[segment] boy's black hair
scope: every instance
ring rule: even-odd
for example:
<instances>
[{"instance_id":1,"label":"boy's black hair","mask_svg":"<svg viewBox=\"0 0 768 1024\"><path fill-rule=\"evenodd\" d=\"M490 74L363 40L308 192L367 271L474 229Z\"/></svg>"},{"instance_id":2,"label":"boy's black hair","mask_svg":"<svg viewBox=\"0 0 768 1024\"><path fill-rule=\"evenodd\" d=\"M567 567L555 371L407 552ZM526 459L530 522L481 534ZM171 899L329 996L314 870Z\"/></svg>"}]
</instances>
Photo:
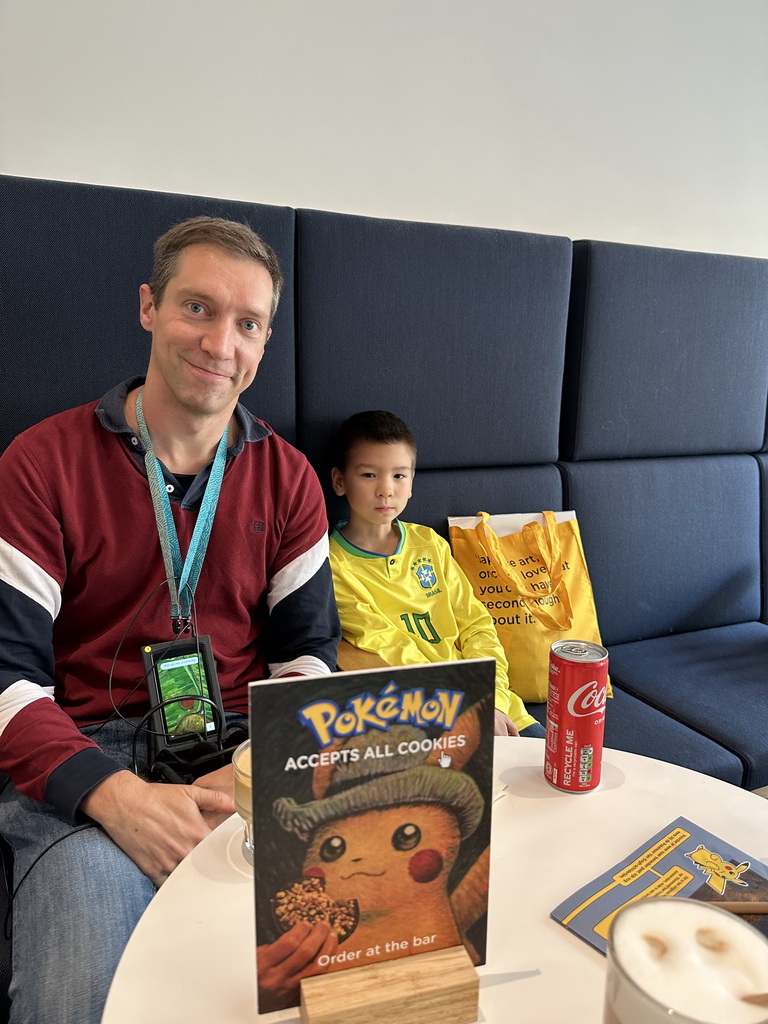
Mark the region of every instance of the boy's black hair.
<instances>
[{"instance_id":1,"label":"boy's black hair","mask_svg":"<svg viewBox=\"0 0 768 1024\"><path fill-rule=\"evenodd\" d=\"M404 421L391 412L380 410L371 410L354 414L342 423L335 436L331 446L331 465L345 472L350 452L357 443L363 442L389 444L404 443L412 449L415 463L417 445L412 433Z\"/></svg>"}]
</instances>

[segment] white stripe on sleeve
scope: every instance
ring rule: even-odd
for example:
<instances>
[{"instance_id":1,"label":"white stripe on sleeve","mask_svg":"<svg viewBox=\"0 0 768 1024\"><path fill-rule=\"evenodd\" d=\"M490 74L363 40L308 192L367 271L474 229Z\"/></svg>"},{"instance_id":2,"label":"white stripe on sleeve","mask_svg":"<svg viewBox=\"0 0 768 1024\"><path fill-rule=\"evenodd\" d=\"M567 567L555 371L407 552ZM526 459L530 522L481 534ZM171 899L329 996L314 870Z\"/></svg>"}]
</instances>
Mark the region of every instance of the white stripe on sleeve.
<instances>
[{"instance_id":1,"label":"white stripe on sleeve","mask_svg":"<svg viewBox=\"0 0 768 1024\"><path fill-rule=\"evenodd\" d=\"M53 687L43 687L28 680L21 679L10 686L0 695L0 736L15 715L26 706L40 699L47 698L53 700Z\"/></svg>"},{"instance_id":2,"label":"white stripe on sleeve","mask_svg":"<svg viewBox=\"0 0 768 1024\"><path fill-rule=\"evenodd\" d=\"M299 589L315 575L328 557L329 547L328 537L325 533L316 544L306 552L295 559L274 575L270 581L267 602L270 613L280 601Z\"/></svg>"},{"instance_id":3,"label":"white stripe on sleeve","mask_svg":"<svg viewBox=\"0 0 768 1024\"><path fill-rule=\"evenodd\" d=\"M57 582L36 563L5 540L0 537L0 579L16 590L24 594L43 608L50 614L52 620L57 617L61 604L61 593Z\"/></svg>"},{"instance_id":4,"label":"white stripe on sleeve","mask_svg":"<svg viewBox=\"0 0 768 1024\"><path fill-rule=\"evenodd\" d=\"M270 678L262 682L269 682L288 675L315 676L326 675L330 674L330 669L322 660L310 655L303 655L291 661L283 663L273 663L269 665L270 673Z\"/></svg>"}]
</instances>

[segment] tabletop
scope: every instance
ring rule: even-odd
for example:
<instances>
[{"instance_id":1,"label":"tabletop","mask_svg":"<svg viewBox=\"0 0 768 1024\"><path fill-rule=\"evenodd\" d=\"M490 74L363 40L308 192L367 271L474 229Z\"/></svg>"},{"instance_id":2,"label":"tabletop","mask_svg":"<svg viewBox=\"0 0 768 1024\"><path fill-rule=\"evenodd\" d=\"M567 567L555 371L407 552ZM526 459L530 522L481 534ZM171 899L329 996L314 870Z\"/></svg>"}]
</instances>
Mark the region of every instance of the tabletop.
<instances>
[{"instance_id":1,"label":"tabletop","mask_svg":"<svg viewBox=\"0 0 768 1024\"><path fill-rule=\"evenodd\" d=\"M519 1024L550 1024L557 1020L588 1024L601 1020L605 958L549 916L552 909L577 889L619 861L681 814L756 858L768 863L768 801L733 786L678 766L606 748L600 789L588 794L568 794L550 787L543 778L544 740L522 738L496 738L493 777L503 791L493 806L487 964L480 967L480 1022L507 1022L512 1007ZM241 821L234 815L203 841L170 876L143 915L121 959L107 1001L101 1024L132 1024L141 1019L162 1019L165 1024L252 1024L256 1018L254 897L251 871L241 854ZM299 1008L262 1015L263 1023L300 1021Z\"/></svg>"}]
</instances>

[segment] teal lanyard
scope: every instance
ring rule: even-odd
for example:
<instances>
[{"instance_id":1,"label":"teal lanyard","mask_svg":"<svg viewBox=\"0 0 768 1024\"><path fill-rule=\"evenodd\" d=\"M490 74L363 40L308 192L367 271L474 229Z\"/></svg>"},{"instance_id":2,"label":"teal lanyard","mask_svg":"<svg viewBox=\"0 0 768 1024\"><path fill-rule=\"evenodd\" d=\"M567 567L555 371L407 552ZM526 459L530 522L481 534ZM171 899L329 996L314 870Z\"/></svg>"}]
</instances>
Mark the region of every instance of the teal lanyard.
<instances>
[{"instance_id":1,"label":"teal lanyard","mask_svg":"<svg viewBox=\"0 0 768 1024\"><path fill-rule=\"evenodd\" d=\"M228 429L224 432L217 449L186 557L183 561L161 465L154 452L142 408L142 394L140 389L136 401L136 416L145 453L145 463L171 599L171 621L175 633L186 632L191 622L190 609L204 560L218 501L226 460Z\"/></svg>"}]
</instances>

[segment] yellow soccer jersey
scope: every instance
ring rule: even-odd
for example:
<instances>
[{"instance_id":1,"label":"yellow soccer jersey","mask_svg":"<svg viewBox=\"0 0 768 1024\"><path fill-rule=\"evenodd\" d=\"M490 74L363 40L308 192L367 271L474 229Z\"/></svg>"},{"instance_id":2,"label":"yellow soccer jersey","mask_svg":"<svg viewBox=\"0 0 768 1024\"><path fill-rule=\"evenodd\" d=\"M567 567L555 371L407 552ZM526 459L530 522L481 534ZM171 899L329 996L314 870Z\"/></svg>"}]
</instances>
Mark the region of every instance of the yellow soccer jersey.
<instances>
[{"instance_id":1,"label":"yellow soccer jersey","mask_svg":"<svg viewBox=\"0 0 768 1024\"><path fill-rule=\"evenodd\" d=\"M475 596L470 583L452 556L448 543L429 527L398 522L401 538L397 551L387 556L365 551L346 540L337 528L331 533L330 560L343 637L356 647L376 653L390 665L414 664L492 656L496 659L496 708L508 714L520 731L535 722L518 696L509 690L507 662L490 614Z\"/></svg>"}]
</instances>

